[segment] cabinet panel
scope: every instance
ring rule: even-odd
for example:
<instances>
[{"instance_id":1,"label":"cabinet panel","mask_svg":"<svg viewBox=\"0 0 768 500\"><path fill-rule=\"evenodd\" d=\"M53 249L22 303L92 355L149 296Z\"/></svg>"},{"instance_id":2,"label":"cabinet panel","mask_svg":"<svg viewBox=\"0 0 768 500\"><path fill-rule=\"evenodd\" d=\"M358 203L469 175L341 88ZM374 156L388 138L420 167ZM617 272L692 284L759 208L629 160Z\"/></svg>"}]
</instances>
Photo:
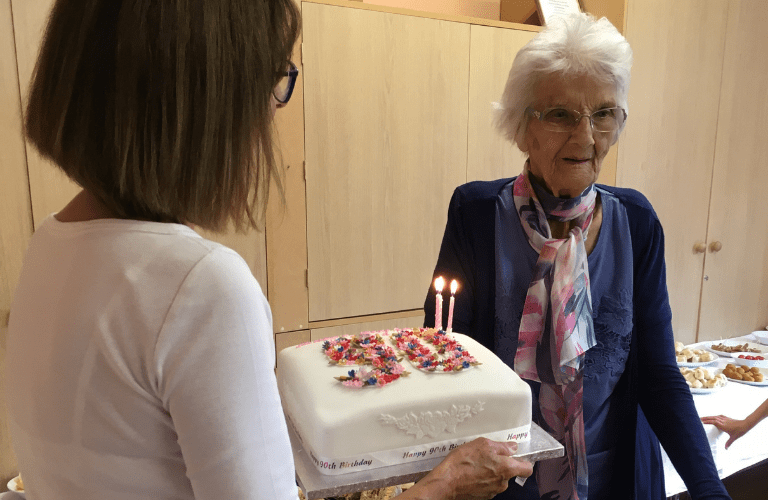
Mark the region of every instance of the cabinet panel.
<instances>
[{"instance_id":1,"label":"cabinet panel","mask_svg":"<svg viewBox=\"0 0 768 500\"><path fill-rule=\"evenodd\" d=\"M7 323L12 299L18 280L26 247L32 232L32 217L26 166L25 146L22 131L21 106L13 32L11 4L9 0L0 0L0 111L0 173L2 180L0 184L0 485L5 485L7 481L17 473L17 465L11 446L5 403L4 365L6 352Z\"/></svg>"},{"instance_id":2,"label":"cabinet panel","mask_svg":"<svg viewBox=\"0 0 768 500\"><path fill-rule=\"evenodd\" d=\"M768 185L768 99L768 59L764 56L768 49L768 4L762 0L741 0L731 2L725 53L708 235L708 243L722 242L722 249L717 252L707 251L704 274L709 278L703 282L699 331L699 340L717 339L727 336L742 335L764 327L768 322L768 205L765 198Z\"/></svg>"},{"instance_id":3,"label":"cabinet panel","mask_svg":"<svg viewBox=\"0 0 768 500\"><path fill-rule=\"evenodd\" d=\"M694 243L705 239L717 126L717 118L727 15L727 0L702 1L631 0L628 7L626 35L635 53L629 97L629 117L618 151L617 185L637 189L648 197L658 214L665 230L667 277L676 339L686 343L695 342L704 256L693 252Z\"/></svg>"},{"instance_id":4,"label":"cabinet panel","mask_svg":"<svg viewBox=\"0 0 768 500\"><path fill-rule=\"evenodd\" d=\"M472 26L471 33L468 146L467 180L490 180L518 175L522 170L526 157L519 149L501 135L494 125L495 111L492 104L500 101L514 57L520 49L538 33L482 26Z\"/></svg>"},{"instance_id":5,"label":"cabinet panel","mask_svg":"<svg viewBox=\"0 0 768 500\"><path fill-rule=\"evenodd\" d=\"M306 196L304 173L304 101L303 68L301 64L301 39L294 48L293 60L300 72L290 101L286 107L277 111L274 119L278 136L278 145L285 168L284 186L285 192L285 206L280 208L280 201L275 191L271 193L267 216L266 234L268 277L268 297L272 311L274 332L278 333L308 328L308 293L305 274L307 267Z\"/></svg>"},{"instance_id":6,"label":"cabinet panel","mask_svg":"<svg viewBox=\"0 0 768 500\"><path fill-rule=\"evenodd\" d=\"M306 140L308 272L310 321L421 308L444 230L446 209L453 189L466 180L469 58L469 25L438 20L304 2L304 64Z\"/></svg>"}]
</instances>

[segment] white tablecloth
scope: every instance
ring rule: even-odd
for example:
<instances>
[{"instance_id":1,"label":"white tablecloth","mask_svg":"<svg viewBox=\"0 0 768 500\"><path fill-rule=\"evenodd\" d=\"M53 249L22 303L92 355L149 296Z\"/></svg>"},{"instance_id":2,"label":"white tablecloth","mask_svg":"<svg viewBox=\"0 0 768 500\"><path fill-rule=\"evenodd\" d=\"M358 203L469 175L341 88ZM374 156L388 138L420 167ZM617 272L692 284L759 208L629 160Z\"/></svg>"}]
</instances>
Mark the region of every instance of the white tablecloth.
<instances>
[{"instance_id":1,"label":"white tablecloth","mask_svg":"<svg viewBox=\"0 0 768 500\"><path fill-rule=\"evenodd\" d=\"M725 444L729 438L728 434L720 431L712 425L704 425L718 472L720 477L724 478L768 458L768 419L764 419L747 434L736 441L726 451ZM718 415L722 414L735 419L744 419L768 398L768 387L757 387L730 381L724 388L709 394L694 394L693 397L696 408L700 417ZM682 480L672 465L665 451L662 449L667 497L687 490ZM716 365L707 365L710 371L723 368L730 362L730 357L721 357ZM751 335L731 339L740 342L756 342ZM698 343L691 346L697 347Z\"/></svg>"}]
</instances>

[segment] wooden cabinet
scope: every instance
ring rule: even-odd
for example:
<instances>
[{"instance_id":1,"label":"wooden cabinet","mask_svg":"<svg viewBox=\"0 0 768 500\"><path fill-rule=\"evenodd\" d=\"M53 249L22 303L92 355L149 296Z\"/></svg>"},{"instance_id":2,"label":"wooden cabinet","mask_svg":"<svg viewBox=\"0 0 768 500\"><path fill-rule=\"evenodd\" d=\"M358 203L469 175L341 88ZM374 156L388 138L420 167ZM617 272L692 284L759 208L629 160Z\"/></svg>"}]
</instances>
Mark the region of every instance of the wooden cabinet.
<instances>
[{"instance_id":1,"label":"wooden cabinet","mask_svg":"<svg viewBox=\"0 0 768 500\"><path fill-rule=\"evenodd\" d=\"M451 189L466 181L469 54L470 25L432 19L303 2L304 35L305 135L307 175L307 229L309 304L309 321L414 309L421 306L438 251Z\"/></svg>"},{"instance_id":2,"label":"wooden cabinet","mask_svg":"<svg viewBox=\"0 0 768 500\"><path fill-rule=\"evenodd\" d=\"M634 50L634 62L629 103L629 119L620 143L617 185L639 189L650 199L665 229L668 284L676 338L684 343L746 334L768 323L768 213L764 200L768 181L765 141L768 125L764 118L768 65L756 55L768 50L763 28L768 20L768 5L758 0L708 1L682 0L672 3L662 0L629 0L626 35ZM710 244L720 241L723 250L710 252Z\"/></svg>"},{"instance_id":3,"label":"wooden cabinet","mask_svg":"<svg viewBox=\"0 0 768 500\"><path fill-rule=\"evenodd\" d=\"M768 325L768 188L768 81L768 34L768 4L762 0L731 1L729 6L717 132L708 225L699 322L699 340L714 339L764 328Z\"/></svg>"}]
</instances>

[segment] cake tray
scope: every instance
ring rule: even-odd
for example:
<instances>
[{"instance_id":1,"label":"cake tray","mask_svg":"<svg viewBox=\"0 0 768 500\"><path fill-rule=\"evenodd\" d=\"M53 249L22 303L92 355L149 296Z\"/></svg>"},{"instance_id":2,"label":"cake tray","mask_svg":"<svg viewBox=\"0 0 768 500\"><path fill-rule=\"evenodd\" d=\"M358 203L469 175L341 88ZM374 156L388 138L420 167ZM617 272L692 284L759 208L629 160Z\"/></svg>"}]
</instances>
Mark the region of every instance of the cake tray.
<instances>
[{"instance_id":1,"label":"cake tray","mask_svg":"<svg viewBox=\"0 0 768 500\"><path fill-rule=\"evenodd\" d=\"M418 481L440 463L446 457L439 457L363 471L337 475L323 475L315 468L292 427L287 425L294 456L297 481L307 500L313 500L408 483ZM514 457L532 462L564 456L564 449L562 445L539 426L532 422L531 427L531 439L527 442L520 443Z\"/></svg>"}]
</instances>

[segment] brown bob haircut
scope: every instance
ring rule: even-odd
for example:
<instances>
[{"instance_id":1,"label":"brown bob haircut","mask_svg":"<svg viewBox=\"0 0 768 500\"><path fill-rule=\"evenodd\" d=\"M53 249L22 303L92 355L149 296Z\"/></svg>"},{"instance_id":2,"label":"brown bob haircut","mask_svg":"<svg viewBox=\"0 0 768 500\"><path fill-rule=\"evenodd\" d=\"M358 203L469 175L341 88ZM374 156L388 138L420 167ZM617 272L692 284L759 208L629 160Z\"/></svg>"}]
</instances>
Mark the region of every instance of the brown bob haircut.
<instances>
[{"instance_id":1,"label":"brown bob haircut","mask_svg":"<svg viewBox=\"0 0 768 500\"><path fill-rule=\"evenodd\" d=\"M58 165L72 180L96 196L120 217L155 221L191 223L212 230L222 230L230 221L240 230L262 224L272 178L283 196L280 170L273 149L271 94L285 70L300 28L300 13L292 0L57 0L52 10L30 89L25 125L26 135L42 154Z\"/></svg>"}]
</instances>

